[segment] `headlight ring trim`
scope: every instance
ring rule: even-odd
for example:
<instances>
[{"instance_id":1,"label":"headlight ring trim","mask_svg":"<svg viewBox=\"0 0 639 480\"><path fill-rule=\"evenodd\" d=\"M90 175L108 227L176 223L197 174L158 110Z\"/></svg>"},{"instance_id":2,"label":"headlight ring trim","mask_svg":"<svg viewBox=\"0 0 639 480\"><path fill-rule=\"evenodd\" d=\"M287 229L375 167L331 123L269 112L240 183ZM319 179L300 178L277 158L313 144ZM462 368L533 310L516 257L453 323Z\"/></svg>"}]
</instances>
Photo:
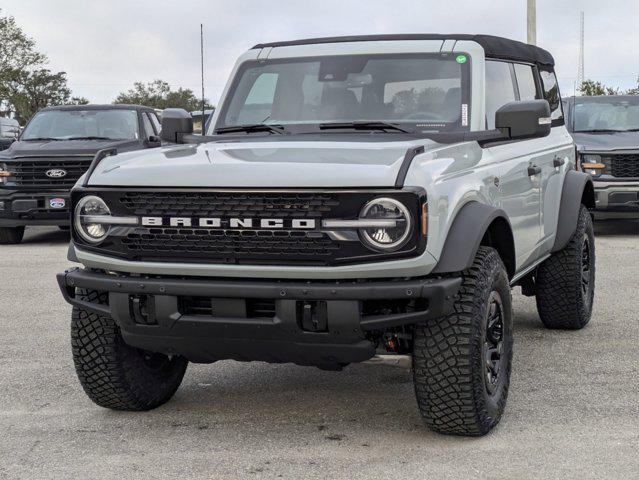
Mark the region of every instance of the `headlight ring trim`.
<instances>
[{"instance_id":1,"label":"headlight ring trim","mask_svg":"<svg viewBox=\"0 0 639 480\"><path fill-rule=\"evenodd\" d=\"M97 196L93 195L88 195L81 198L78 202L74 210L74 219L73 221L76 233L86 242L93 245L97 245L107 238L110 228L111 222L106 220L111 218L111 213L109 208L104 200ZM92 217L99 217L105 217L105 220L93 224L105 226L104 232L100 237L93 236L87 232L86 225L84 221ZM99 208L103 209L104 213L98 213L84 214L83 209L91 202L95 202Z\"/></svg>"},{"instance_id":2,"label":"headlight ring trim","mask_svg":"<svg viewBox=\"0 0 639 480\"><path fill-rule=\"evenodd\" d=\"M401 217L394 219L396 228L398 221L404 219L406 223L404 231L399 238L391 243L384 244L373 239L366 228L359 228L359 235L363 243L370 248L377 251L386 252L393 252L402 248L408 241L413 230L413 218L405 204L393 198L385 197L378 197L367 202L362 209L359 216L359 220L372 220L367 217L373 206L388 202L399 210Z\"/></svg>"}]
</instances>

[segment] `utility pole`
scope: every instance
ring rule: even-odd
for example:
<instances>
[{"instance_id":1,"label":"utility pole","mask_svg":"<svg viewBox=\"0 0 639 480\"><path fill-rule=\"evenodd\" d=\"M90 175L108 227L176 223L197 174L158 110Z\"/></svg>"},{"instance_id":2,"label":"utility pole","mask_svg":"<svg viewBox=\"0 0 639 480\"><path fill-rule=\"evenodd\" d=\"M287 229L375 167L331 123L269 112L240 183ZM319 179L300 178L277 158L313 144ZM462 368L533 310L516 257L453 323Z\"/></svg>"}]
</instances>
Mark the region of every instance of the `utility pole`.
<instances>
[{"instance_id":1,"label":"utility pole","mask_svg":"<svg viewBox=\"0 0 639 480\"><path fill-rule=\"evenodd\" d=\"M527 43L532 45L536 45L537 41L536 16L536 0L527 0Z\"/></svg>"},{"instance_id":2,"label":"utility pole","mask_svg":"<svg viewBox=\"0 0 639 480\"><path fill-rule=\"evenodd\" d=\"M582 83L585 79L584 66L584 13L582 10L580 13L580 33L579 56L578 68L577 81L577 85L581 88Z\"/></svg>"}]
</instances>

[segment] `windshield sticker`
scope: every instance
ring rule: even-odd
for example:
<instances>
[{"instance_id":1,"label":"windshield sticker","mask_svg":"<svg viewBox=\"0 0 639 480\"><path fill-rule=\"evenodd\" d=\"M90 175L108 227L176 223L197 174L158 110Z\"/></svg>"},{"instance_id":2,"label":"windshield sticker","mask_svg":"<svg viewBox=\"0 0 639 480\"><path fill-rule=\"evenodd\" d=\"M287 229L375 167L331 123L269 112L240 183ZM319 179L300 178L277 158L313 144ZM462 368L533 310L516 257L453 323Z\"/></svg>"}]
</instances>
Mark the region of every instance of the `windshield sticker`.
<instances>
[{"instance_id":1,"label":"windshield sticker","mask_svg":"<svg viewBox=\"0 0 639 480\"><path fill-rule=\"evenodd\" d=\"M466 104L462 104L461 107L461 123L463 127L468 126L468 105Z\"/></svg>"},{"instance_id":2,"label":"windshield sticker","mask_svg":"<svg viewBox=\"0 0 639 480\"><path fill-rule=\"evenodd\" d=\"M467 59L468 58L464 55L458 55L456 58L457 63L462 64L466 63Z\"/></svg>"}]
</instances>

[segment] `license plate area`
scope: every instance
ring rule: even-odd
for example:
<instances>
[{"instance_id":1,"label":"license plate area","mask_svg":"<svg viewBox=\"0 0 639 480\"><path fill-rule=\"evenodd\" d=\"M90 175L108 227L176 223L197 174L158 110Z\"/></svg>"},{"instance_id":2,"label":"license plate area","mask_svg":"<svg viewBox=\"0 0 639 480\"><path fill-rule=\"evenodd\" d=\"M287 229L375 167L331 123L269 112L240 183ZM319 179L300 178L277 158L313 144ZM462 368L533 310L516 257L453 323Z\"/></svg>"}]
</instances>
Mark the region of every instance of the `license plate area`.
<instances>
[{"instance_id":1,"label":"license plate area","mask_svg":"<svg viewBox=\"0 0 639 480\"><path fill-rule=\"evenodd\" d=\"M45 208L49 210L66 210L68 207L68 198L64 197L47 197L45 204Z\"/></svg>"},{"instance_id":2,"label":"license plate area","mask_svg":"<svg viewBox=\"0 0 639 480\"><path fill-rule=\"evenodd\" d=\"M178 301L179 314L190 316L229 318L241 318L245 319L258 318L272 318L276 316L275 307L275 300L269 299L249 298L251 299L185 296L179 296Z\"/></svg>"}]
</instances>

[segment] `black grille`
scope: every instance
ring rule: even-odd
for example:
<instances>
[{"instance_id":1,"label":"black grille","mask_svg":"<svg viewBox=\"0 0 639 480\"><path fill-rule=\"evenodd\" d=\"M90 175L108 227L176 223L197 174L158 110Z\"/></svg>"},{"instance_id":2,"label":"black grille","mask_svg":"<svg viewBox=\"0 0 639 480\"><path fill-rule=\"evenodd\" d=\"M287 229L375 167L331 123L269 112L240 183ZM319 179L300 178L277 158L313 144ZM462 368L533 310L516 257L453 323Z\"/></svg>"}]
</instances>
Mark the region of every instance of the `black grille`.
<instances>
[{"instance_id":1,"label":"black grille","mask_svg":"<svg viewBox=\"0 0 639 480\"><path fill-rule=\"evenodd\" d=\"M606 167L607 173L608 173L615 177L622 178L639 178L639 154L621 154L619 155L613 155L609 157L605 157Z\"/></svg>"},{"instance_id":2,"label":"black grille","mask_svg":"<svg viewBox=\"0 0 639 480\"><path fill-rule=\"evenodd\" d=\"M268 217L287 218L320 218L331 212L340 203L329 195L315 194L289 194L285 195L275 194L217 193L168 193L126 193L120 200L123 206L136 215L149 215L202 216L206 217L221 216L249 216L264 218Z\"/></svg>"},{"instance_id":3,"label":"black grille","mask_svg":"<svg viewBox=\"0 0 639 480\"><path fill-rule=\"evenodd\" d=\"M7 163L8 170L11 174L9 181L15 185L28 186L35 186L72 187L80 177L88 169L93 157L87 155L86 157L57 159L53 158L42 158L18 159ZM62 177L50 177L45 174L51 170L64 170L67 174Z\"/></svg>"},{"instance_id":4,"label":"black grille","mask_svg":"<svg viewBox=\"0 0 639 480\"><path fill-rule=\"evenodd\" d=\"M156 228L144 230L139 229L120 240L127 251L138 256L176 256L193 255L219 259L230 258L265 257L281 258L310 257L318 260L332 255L341 248L322 233L315 232L276 230L213 230Z\"/></svg>"},{"instance_id":5,"label":"black grille","mask_svg":"<svg viewBox=\"0 0 639 480\"><path fill-rule=\"evenodd\" d=\"M426 245L420 241L418 229L414 229L411 239L400 251L389 253L374 252L358 240L357 232L325 232L321 227L323 219L354 219L371 197L388 196L401 200L412 212L419 212L420 197L414 192L393 190L353 191L268 191L193 190L189 191L166 190L154 191L143 189L119 191L112 190L89 189L72 193L74 205L82 195L96 194L103 198L115 216L153 217L160 222L157 226L113 227L108 238L96 247L82 244L84 248L115 255L129 259L147 261L243 264L296 265L320 266L415 256ZM261 228L262 220L271 218L281 220L282 228ZM199 227L203 218L219 220L219 227ZM232 227L231 219L251 219L252 225ZM169 226L170 219L188 219L192 225ZM304 223L307 227L295 227L297 220L314 220ZM83 242L74 234L75 241Z\"/></svg>"},{"instance_id":6,"label":"black grille","mask_svg":"<svg viewBox=\"0 0 639 480\"><path fill-rule=\"evenodd\" d=\"M219 230L160 228L136 229L121 240L125 252L140 257L198 257L206 260L260 263L283 258L291 263L299 262L323 264L329 258L339 253L340 245L322 233L313 231L273 230L233 230L229 229ZM339 202L331 196L314 193L271 194L267 193L207 192L127 192L120 199L120 203L130 212L138 216L224 217L279 218L318 219L331 215L332 211L339 206Z\"/></svg>"}]
</instances>

